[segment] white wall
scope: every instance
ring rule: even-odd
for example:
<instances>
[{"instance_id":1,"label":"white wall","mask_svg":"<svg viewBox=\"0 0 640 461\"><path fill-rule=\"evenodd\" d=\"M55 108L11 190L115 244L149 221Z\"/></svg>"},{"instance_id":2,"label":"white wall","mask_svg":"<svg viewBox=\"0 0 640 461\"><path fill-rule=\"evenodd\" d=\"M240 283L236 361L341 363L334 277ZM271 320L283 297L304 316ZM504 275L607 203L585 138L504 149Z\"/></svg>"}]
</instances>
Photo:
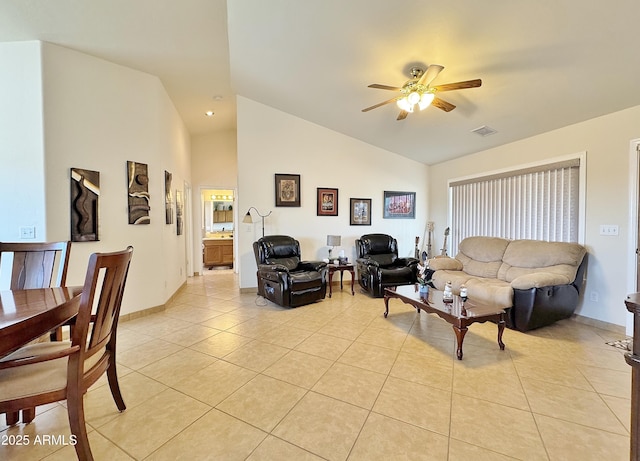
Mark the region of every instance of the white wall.
<instances>
[{"instance_id":1,"label":"white wall","mask_svg":"<svg viewBox=\"0 0 640 461\"><path fill-rule=\"evenodd\" d=\"M74 167L100 171L99 242L74 242L72 246L68 278L68 284L82 284L89 255L94 252L119 250L131 244L135 247L122 309L123 314L163 304L186 280L185 257L185 235L177 236L175 225L165 225L164 209L164 170L173 172L173 189L183 189L185 181L190 181L190 140L183 123L157 77L121 66L52 44L42 43L42 74L31 78L42 80L42 99L39 117L44 120L44 179L33 184L46 186L46 230L41 240L66 240L70 238L70 188L69 169ZM150 225L128 225L126 160L148 163L149 189L151 198ZM21 196L22 207L41 206L37 200L26 199L16 192L14 183L0 183L0 191L6 196ZM0 108L1 116L10 116L20 109L23 100L17 98L12 105ZM41 137L43 132L36 123L30 125L23 121L30 131L24 134L24 140ZM15 161L3 154L2 161L14 177L18 174ZM23 224L12 217L7 227L13 229ZM0 239L16 240L13 235L0 234ZM3 221L12 214L3 214Z\"/></svg>"},{"instance_id":2,"label":"white wall","mask_svg":"<svg viewBox=\"0 0 640 461\"><path fill-rule=\"evenodd\" d=\"M447 183L449 179L586 151L587 178L585 243L589 252L586 284L582 301L577 313L583 316L618 325L625 325L627 314L624 302L627 293L635 288L628 287L627 259L632 257L636 247L629 248L629 225L630 201L628 172L630 141L640 136L640 106L638 106L513 143L432 166L429 176L430 207L433 219L442 227L447 220ZM600 224L617 224L621 233L616 237L599 235ZM591 293L597 293L598 302L591 300Z\"/></svg>"},{"instance_id":3,"label":"white wall","mask_svg":"<svg viewBox=\"0 0 640 461\"><path fill-rule=\"evenodd\" d=\"M202 230L202 203L200 191L204 189L223 189L236 190L238 173L237 162L237 153L236 130L191 136L191 159L192 185L194 193L193 208L194 272L202 273L202 250L201 246ZM242 219L246 211L241 213L236 207L234 214L237 229L238 217Z\"/></svg>"},{"instance_id":4,"label":"white wall","mask_svg":"<svg viewBox=\"0 0 640 461\"><path fill-rule=\"evenodd\" d=\"M0 43L0 102L0 181L0 188L3 192L3 200L0 200L0 241L20 241L19 227L24 226L34 226L37 239L46 239L44 175L44 158L43 135L40 42L33 41L18 43Z\"/></svg>"},{"instance_id":5,"label":"white wall","mask_svg":"<svg viewBox=\"0 0 640 461\"><path fill-rule=\"evenodd\" d=\"M290 235L300 241L303 260L323 259L327 256L326 235L331 234L342 235L342 248L352 261L355 257L355 239L364 234L378 232L391 234L398 239L400 256L413 256L415 236L423 237L427 213L427 166L338 133L242 97L237 97L238 121L238 208L242 214L252 205L263 214L273 211L265 222L265 234L279 234ZM256 287L256 266L251 243L261 237L261 224L259 219L253 224L238 223L235 233L238 244L241 288ZM382 219L383 194L384 190L416 192L416 219ZM276 174L301 174L301 208L275 207L275 191L274 176ZM316 196L318 187L338 188L338 217L316 216ZM350 198L372 198L372 226L350 226Z\"/></svg>"}]
</instances>

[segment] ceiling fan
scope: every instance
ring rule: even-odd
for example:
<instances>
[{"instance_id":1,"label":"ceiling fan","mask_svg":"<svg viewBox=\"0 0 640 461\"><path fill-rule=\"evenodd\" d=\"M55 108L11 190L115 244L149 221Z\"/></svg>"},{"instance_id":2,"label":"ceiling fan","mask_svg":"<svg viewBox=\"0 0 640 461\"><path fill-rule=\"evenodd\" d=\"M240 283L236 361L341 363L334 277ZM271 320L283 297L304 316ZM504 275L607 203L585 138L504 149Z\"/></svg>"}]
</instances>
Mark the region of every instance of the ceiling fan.
<instances>
[{"instance_id":1,"label":"ceiling fan","mask_svg":"<svg viewBox=\"0 0 640 461\"><path fill-rule=\"evenodd\" d=\"M433 86L430 86L431 83L444 68L442 65L433 64L427 67L426 71L419 67L412 67L410 70L411 79L406 82L402 87L398 87L379 84L372 84L367 86L371 88L381 89L395 91L402 93L398 96L372 106L362 109L363 113L390 103L395 102L401 110L396 120L404 120L408 114L413 112L416 103L421 111L430 105L440 108L446 112L453 110L456 106L436 96L437 92L449 91L461 89L480 87L482 83L481 79L477 79Z\"/></svg>"}]
</instances>

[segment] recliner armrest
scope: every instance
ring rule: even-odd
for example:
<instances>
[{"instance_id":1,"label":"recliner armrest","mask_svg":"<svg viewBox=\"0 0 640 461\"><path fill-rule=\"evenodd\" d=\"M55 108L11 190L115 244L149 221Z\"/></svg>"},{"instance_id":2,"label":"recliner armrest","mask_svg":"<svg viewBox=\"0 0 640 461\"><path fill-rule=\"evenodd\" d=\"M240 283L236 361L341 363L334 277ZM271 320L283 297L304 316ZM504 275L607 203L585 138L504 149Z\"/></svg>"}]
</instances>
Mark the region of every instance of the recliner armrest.
<instances>
[{"instance_id":1,"label":"recliner armrest","mask_svg":"<svg viewBox=\"0 0 640 461\"><path fill-rule=\"evenodd\" d=\"M401 258L397 258L393 265L396 266L408 266L419 263L419 260L415 258L411 257L399 257Z\"/></svg>"},{"instance_id":2,"label":"recliner armrest","mask_svg":"<svg viewBox=\"0 0 640 461\"><path fill-rule=\"evenodd\" d=\"M328 264L323 261L301 261L296 269L299 270L304 270L321 271Z\"/></svg>"},{"instance_id":3,"label":"recliner armrest","mask_svg":"<svg viewBox=\"0 0 640 461\"><path fill-rule=\"evenodd\" d=\"M258 267L258 271L261 272L284 272L289 273L289 269L284 265L280 264L260 264Z\"/></svg>"}]
</instances>

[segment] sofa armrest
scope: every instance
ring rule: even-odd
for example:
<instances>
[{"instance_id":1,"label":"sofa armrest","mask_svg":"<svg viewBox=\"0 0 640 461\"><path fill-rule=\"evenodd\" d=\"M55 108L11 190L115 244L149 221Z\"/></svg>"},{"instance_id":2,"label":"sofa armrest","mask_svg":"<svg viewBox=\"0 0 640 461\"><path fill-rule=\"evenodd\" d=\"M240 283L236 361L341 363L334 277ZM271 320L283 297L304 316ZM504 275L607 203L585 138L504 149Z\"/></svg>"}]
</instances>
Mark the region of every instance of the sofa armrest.
<instances>
[{"instance_id":1,"label":"sofa armrest","mask_svg":"<svg viewBox=\"0 0 640 461\"><path fill-rule=\"evenodd\" d=\"M429 264L429 268L433 270L463 270L463 264L458 260L454 258L446 257L441 257L439 258L432 258L428 260Z\"/></svg>"},{"instance_id":2,"label":"sofa armrest","mask_svg":"<svg viewBox=\"0 0 640 461\"><path fill-rule=\"evenodd\" d=\"M536 288L569 284L573 282L563 275L546 272L538 272L536 273L521 275L510 282L513 289L527 290L532 288Z\"/></svg>"}]
</instances>

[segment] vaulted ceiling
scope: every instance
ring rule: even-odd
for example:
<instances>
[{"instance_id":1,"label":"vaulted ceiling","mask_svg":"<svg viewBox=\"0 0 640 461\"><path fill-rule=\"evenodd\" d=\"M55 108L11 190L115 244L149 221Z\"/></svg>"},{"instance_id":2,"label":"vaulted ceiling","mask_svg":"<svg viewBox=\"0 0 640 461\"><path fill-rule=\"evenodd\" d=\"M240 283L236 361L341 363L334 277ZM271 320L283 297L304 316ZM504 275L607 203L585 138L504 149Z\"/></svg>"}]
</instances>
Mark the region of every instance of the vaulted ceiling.
<instances>
[{"instance_id":1,"label":"vaulted ceiling","mask_svg":"<svg viewBox=\"0 0 640 461\"><path fill-rule=\"evenodd\" d=\"M237 94L428 165L510 142L640 104L640 35L636 26L640 13L640 1L620 0L610 3L575 0L510 0L438 2L427 0L397 0L379 3L365 0L80 0L3 0L0 4L0 41L44 40L159 76L192 135L236 128L235 98ZM408 79L411 66L444 65L434 84L481 78L482 87L443 93L439 96L458 107L447 113L432 106L396 122L399 109L392 103L363 114L362 109L395 96L389 91L367 88L373 82L399 87ZM470 131L486 125L498 131L483 138ZM214 117L204 117L207 110L215 111Z\"/></svg>"}]
</instances>

